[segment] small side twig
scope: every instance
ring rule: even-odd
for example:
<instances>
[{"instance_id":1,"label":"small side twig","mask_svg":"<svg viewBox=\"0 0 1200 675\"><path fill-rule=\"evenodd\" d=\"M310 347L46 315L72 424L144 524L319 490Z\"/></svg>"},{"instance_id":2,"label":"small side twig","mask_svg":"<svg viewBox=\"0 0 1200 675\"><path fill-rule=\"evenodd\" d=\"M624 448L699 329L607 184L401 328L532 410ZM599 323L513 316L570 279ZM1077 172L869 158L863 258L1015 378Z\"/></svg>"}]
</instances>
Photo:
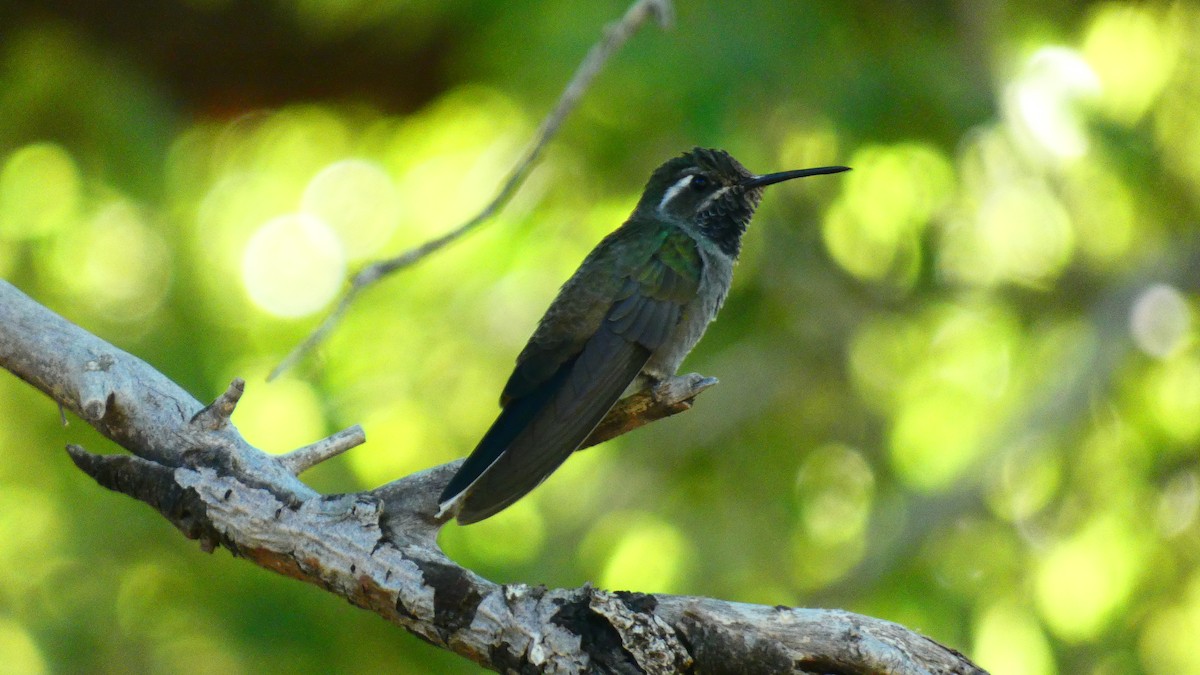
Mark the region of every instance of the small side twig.
<instances>
[{"instance_id":1,"label":"small side twig","mask_svg":"<svg viewBox=\"0 0 1200 675\"><path fill-rule=\"evenodd\" d=\"M215 431L226 427L233 412L244 391L246 381L239 377L232 380L228 388L210 404L198 412L191 418L190 423L198 427Z\"/></svg>"},{"instance_id":2,"label":"small side twig","mask_svg":"<svg viewBox=\"0 0 1200 675\"><path fill-rule=\"evenodd\" d=\"M362 427L356 424L319 441L300 448L277 458L290 473L297 475L356 446L363 444L366 440L365 433Z\"/></svg>"},{"instance_id":3,"label":"small side twig","mask_svg":"<svg viewBox=\"0 0 1200 675\"><path fill-rule=\"evenodd\" d=\"M511 171L492 200L477 214L450 232L407 251L399 256L375 262L360 270L351 280L350 287L330 313L309 336L286 356L268 377L268 382L289 369L301 358L312 351L332 332L361 291L388 275L412 265L460 238L494 216L514 195L566 118L575 107L608 60L650 18L655 18L663 28L668 28L673 20L673 7L670 0L635 0L620 20L608 26L599 41L593 45L578 67L551 111L541 123L527 152Z\"/></svg>"}]
</instances>

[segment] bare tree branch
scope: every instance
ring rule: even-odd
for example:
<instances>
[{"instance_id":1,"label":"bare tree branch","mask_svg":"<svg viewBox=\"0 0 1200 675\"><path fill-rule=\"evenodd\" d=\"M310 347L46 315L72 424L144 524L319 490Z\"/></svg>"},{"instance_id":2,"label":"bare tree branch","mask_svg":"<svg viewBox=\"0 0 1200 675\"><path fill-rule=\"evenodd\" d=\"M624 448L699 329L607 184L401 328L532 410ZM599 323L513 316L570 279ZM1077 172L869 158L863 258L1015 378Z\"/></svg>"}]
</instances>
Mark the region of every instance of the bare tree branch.
<instances>
[{"instance_id":1,"label":"bare tree branch","mask_svg":"<svg viewBox=\"0 0 1200 675\"><path fill-rule=\"evenodd\" d=\"M0 364L131 451L133 455L94 455L74 445L67 449L73 461L101 485L147 502L207 551L220 546L267 569L314 584L378 614L430 642L495 670L507 672L558 672L675 673L680 672L983 673L963 655L896 624L841 611L758 606L707 598L604 591L589 586L567 589L495 584L454 563L438 548L437 496L459 463L441 465L367 492L341 495L319 495L294 477L298 469L357 444L355 428L302 450L305 460L269 456L247 444L232 425L213 422L228 418L243 386L239 380L207 408L149 365L77 327L0 280ZM674 412L714 381L693 374L669 381L622 404L605 434L614 435Z\"/></svg>"},{"instance_id":2,"label":"bare tree branch","mask_svg":"<svg viewBox=\"0 0 1200 675\"><path fill-rule=\"evenodd\" d=\"M527 152L511 171L492 200L477 214L455 229L393 258L374 262L361 270L352 278L350 287L331 312L309 336L280 362L268 377L268 382L288 369L323 342L337 325L359 293L384 277L412 265L465 235L494 216L514 195L566 118L574 108L607 62L648 19L655 18L664 29L673 22L673 7L670 0L635 0L620 20L606 27L600 40L594 44L578 67L551 111L541 123Z\"/></svg>"}]
</instances>

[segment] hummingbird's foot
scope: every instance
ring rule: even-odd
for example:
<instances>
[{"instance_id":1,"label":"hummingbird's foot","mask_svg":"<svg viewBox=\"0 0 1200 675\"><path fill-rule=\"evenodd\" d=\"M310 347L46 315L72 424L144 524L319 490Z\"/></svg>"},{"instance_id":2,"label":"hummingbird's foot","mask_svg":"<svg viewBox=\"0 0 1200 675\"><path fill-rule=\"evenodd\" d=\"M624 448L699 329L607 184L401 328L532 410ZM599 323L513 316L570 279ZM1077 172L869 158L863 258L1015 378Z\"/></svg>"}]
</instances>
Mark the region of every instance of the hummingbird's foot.
<instances>
[{"instance_id":1,"label":"hummingbird's foot","mask_svg":"<svg viewBox=\"0 0 1200 675\"><path fill-rule=\"evenodd\" d=\"M690 407L695 397L701 392L718 384L718 378L702 376L698 373L691 373L683 376L675 376L656 381L651 386L652 394L656 400L670 406L686 405Z\"/></svg>"},{"instance_id":2,"label":"hummingbird's foot","mask_svg":"<svg viewBox=\"0 0 1200 675\"><path fill-rule=\"evenodd\" d=\"M706 377L696 373L681 376L671 376L656 380L632 394L618 401L592 433L581 445L580 450L606 441L650 423L690 409L695 397L718 382L716 378Z\"/></svg>"}]
</instances>

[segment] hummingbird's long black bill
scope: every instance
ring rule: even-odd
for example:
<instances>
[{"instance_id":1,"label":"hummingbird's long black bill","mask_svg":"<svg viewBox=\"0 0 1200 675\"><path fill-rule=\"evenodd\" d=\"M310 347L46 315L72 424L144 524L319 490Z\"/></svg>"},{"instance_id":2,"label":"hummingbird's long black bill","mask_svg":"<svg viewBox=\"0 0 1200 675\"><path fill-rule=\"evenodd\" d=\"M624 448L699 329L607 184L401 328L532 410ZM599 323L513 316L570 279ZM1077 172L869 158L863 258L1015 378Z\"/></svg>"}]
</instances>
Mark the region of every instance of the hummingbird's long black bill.
<instances>
[{"instance_id":1,"label":"hummingbird's long black bill","mask_svg":"<svg viewBox=\"0 0 1200 675\"><path fill-rule=\"evenodd\" d=\"M744 188L758 188L797 178L817 175L834 174L850 170L850 167L842 166L823 167L786 171L756 176L742 183Z\"/></svg>"}]
</instances>

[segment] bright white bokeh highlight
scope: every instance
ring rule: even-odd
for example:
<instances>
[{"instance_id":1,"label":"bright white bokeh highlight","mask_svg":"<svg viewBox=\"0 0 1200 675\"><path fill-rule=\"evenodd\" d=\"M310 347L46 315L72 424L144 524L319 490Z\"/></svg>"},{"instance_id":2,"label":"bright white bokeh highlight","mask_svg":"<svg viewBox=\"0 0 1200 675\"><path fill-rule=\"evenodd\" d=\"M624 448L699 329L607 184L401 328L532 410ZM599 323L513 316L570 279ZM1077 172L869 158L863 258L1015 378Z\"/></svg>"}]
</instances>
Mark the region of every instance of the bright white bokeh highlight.
<instances>
[{"instance_id":1,"label":"bright white bokeh highlight","mask_svg":"<svg viewBox=\"0 0 1200 675\"><path fill-rule=\"evenodd\" d=\"M251 237L242 256L242 277L247 292L253 303L267 313L284 318L296 318L309 315L325 307L341 288L346 268L346 258L342 244L337 235L325 222L311 214L299 213L280 216L267 221Z\"/></svg>"},{"instance_id":2,"label":"bright white bokeh highlight","mask_svg":"<svg viewBox=\"0 0 1200 675\"><path fill-rule=\"evenodd\" d=\"M1004 102L1006 114L1020 138L1028 146L1060 159L1075 159L1083 156L1088 151L1088 137L1081 111L1082 104L1097 98L1101 92L1101 80L1082 55L1072 49L1052 46L1040 49L1031 56L1009 88Z\"/></svg>"},{"instance_id":3,"label":"bright white bokeh highlight","mask_svg":"<svg viewBox=\"0 0 1200 675\"><path fill-rule=\"evenodd\" d=\"M1184 343L1190 332L1191 324L1191 310L1182 294L1171 285L1157 284L1148 288L1135 299L1131 309L1129 323L1132 336L1138 347L1147 354L1157 358L1165 358L1176 352Z\"/></svg>"},{"instance_id":4,"label":"bright white bokeh highlight","mask_svg":"<svg viewBox=\"0 0 1200 675\"><path fill-rule=\"evenodd\" d=\"M372 255L391 237L399 222L400 208L397 190L389 174L376 163L359 159L347 159L331 164L319 172L307 185L301 198L301 211L319 218L335 231L344 246L347 258L351 260L361 259Z\"/></svg>"}]
</instances>

